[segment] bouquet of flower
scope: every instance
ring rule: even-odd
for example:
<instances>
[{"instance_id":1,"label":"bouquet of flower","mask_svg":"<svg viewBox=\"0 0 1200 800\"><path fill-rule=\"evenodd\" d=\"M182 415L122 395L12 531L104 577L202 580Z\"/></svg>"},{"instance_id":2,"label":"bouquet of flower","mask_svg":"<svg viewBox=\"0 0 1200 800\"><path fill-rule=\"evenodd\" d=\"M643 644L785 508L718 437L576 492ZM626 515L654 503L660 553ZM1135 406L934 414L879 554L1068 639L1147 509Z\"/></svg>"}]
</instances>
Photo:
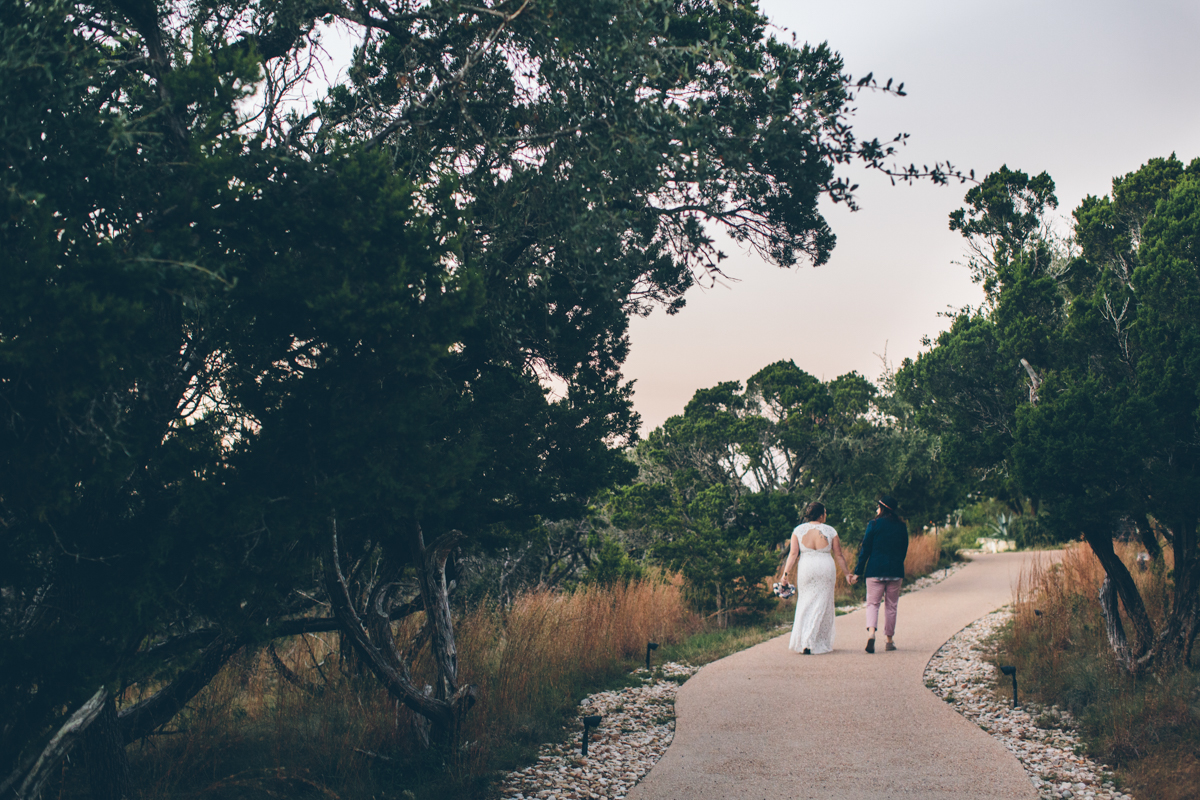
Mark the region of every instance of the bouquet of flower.
<instances>
[{"instance_id":1,"label":"bouquet of flower","mask_svg":"<svg viewBox=\"0 0 1200 800\"><path fill-rule=\"evenodd\" d=\"M777 582L773 584L773 590L774 594L782 599L787 599L795 595L796 591L795 587L786 582Z\"/></svg>"}]
</instances>

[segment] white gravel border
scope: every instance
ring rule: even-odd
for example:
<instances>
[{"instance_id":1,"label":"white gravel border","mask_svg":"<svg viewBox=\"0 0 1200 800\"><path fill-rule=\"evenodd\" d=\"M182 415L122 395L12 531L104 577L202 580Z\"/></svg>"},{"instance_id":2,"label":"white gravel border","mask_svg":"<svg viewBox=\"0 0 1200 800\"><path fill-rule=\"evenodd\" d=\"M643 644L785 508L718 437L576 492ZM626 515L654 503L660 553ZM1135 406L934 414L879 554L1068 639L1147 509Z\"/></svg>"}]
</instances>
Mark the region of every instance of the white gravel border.
<instances>
[{"instance_id":1,"label":"white gravel border","mask_svg":"<svg viewBox=\"0 0 1200 800\"><path fill-rule=\"evenodd\" d=\"M1094 798L1098 800L1133 800L1132 796L1116 789L1112 781L1112 768L1081 755L1083 748L1069 713L1055 706L1047 708L1036 703L1021 701L1017 708L1003 699L1004 689L1011 686L1011 680L982 658L990 652L987 642L1012 616L1011 607L1004 607L972 623L946 642L929 661L924 674L925 685L957 711L997 739L1018 758L1041 798Z\"/></svg>"},{"instance_id":2,"label":"white gravel border","mask_svg":"<svg viewBox=\"0 0 1200 800\"><path fill-rule=\"evenodd\" d=\"M542 746L535 764L507 776L500 787L500 796L506 800L591 800L596 799L621 800L660 759L673 739L675 724L674 702L680 685L700 668L668 661L650 672L641 667L632 674L645 680L642 685L590 695L581 702L577 716L598 714L603 716L600 726L592 730L587 758L581 755L582 730L572 733L566 742Z\"/></svg>"}]
</instances>

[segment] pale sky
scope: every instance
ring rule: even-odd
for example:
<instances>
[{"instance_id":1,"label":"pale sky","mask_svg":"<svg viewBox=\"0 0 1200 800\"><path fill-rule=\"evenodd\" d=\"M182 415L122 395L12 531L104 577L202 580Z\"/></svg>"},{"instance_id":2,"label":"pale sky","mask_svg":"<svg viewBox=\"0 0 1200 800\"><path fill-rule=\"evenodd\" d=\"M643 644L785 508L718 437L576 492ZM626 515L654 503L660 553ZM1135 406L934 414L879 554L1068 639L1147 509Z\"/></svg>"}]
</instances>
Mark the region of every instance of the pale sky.
<instances>
[{"instance_id":1,"label":"pale sky","mask_svg":"<svg viewBox=\"0 0 1200 800\"><path fill-rule=\"evenodd\" d=\"M1149 158L1175 153L1186 163L1200 154L1200 2L1167 0L978 3L965 0L856 1L764 0L761 6L786 40L827 42L844 57L849 73L905 82L906 98L863 93L854 125L859 138L888 138L901 131L912 134L900 162L948 161L981 177L1005 164L1032 174L1047 170L1057 183L1058 213L1066 219L1086 194L1107 194L1113 177L1135 170ZM828 265L781 270L727 245L726 271L738 282L689 293L687 307L673 318L659 312L631 324L632 351L624 372L635 383L635 404L647 432L681 410L696 390L727 380L743 380L773 361L792 358L800 368L826 380L854 369L875 381L884 351L893 363L918 354L922 335L935 336L947 323L937 312L979 302L981 293L958 262L966 259L963 239L948 229L948 213L961 206L967 185L892 187L885 178L854 169L861 211L852 214L841 206L825 208L839 242Z\"/></svg>"}]
</instances>

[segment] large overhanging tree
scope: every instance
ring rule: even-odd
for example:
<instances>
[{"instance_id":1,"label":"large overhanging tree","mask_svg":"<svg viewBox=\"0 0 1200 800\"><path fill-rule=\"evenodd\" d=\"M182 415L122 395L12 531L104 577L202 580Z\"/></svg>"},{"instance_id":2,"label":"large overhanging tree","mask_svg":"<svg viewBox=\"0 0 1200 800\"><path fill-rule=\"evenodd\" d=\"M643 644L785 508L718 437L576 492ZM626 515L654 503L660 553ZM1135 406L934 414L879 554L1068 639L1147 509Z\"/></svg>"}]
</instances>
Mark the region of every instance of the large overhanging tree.
<instances>
[{"instance_id":1,"label":"large overhanging tree","mask_svg":"<svg viewBox=\"0 0 1200 800\"><path fill-rule=\"evenodd\" d=\"M615 449L632 438L636 422L621 375L629 314L681 307L686 289L720 268L710 231L719 227L782 266L827 260L835 239L816 207L821 195L851 203L853 187L834 167L855 160L883 170L895 144L855 139L846 118L854 92L875 82L851 79L828 47L793 47L764 37L765 22L751 2L602 2L209 2L0 0L0 132L6 212L0 224L0 390L3 401L2 455L0 792L32 797L77 736L86 735L100 795L121 793L120 746L168 720L242 646L271 636L336 624L392 692L447 736L473 696L458 680L444 566L454 546L491 547L496 522L513 531L543 515L572 513L579 498L626 473ZM432 695L415 686L386 621L415 608L426 610L439 676ZM317 33L334 24L361 38L347 71L313 105L297 103L321 59ZM168 675L175 677L142 703L117 710L116 691ZM337 619L314 619L306 594L326 589ZM945 181L948 170L908 168L892 174Z\"/></svg>"},{"instance_id":2,"label":"large overhanging tree","mask_svg":"<svg viewBox=\"0 0 1200 800\"><path fill-rule=\"evenodd\" d=\"M952 216L951 225L979 240L977 270L989 297L984 309L962 313L931 350L900 370L902 392L921 408L924 421L945 434L953 457L1020 490L1040 503L1055 530L1065 538L1083 534L1107 572L1099 598L1117 660L1131 672L1175 669L1189 662L1200 624L1200 549L1197 545L1200 495L1200 422L1200 160L1186 166L1173 157L1152 160L1135 172L1113 180L1111 196L1086 198L1074 213L1074 251L1047 235L1043 214L1056 203L1050 178L1001 169L967 194L968 207ZM1113 538L1132 521L1160 569L1163 544L1173 554L1172 593L1163 621L1156 624L1125 564L1114 553ZM1127 635L1120 608L1134 631Z\"/></svg>"}]
</instances>

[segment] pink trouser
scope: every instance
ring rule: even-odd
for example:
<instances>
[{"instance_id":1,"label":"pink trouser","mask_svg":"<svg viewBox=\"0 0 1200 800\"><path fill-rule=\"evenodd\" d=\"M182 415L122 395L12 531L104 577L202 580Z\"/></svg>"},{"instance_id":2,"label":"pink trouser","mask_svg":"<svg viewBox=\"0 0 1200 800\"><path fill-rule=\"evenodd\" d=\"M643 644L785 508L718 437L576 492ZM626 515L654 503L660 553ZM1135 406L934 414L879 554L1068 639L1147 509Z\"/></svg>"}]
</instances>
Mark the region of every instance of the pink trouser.
<instances>
[{"instance_id":1,"label":"pink trouser","mask_svg":"<svg viewBox=\"0 0 1200 800\"><path fill-rule=\"evenodd\" d=\"M868 628L873 629L877 628L878 616L881 599L885 600L885 623L884 632L886 636L890 637L894 635L897 613L897 607L902 583L902 579L890 579L866 578L866 623Z\"/></svg>"}]
</instances>

